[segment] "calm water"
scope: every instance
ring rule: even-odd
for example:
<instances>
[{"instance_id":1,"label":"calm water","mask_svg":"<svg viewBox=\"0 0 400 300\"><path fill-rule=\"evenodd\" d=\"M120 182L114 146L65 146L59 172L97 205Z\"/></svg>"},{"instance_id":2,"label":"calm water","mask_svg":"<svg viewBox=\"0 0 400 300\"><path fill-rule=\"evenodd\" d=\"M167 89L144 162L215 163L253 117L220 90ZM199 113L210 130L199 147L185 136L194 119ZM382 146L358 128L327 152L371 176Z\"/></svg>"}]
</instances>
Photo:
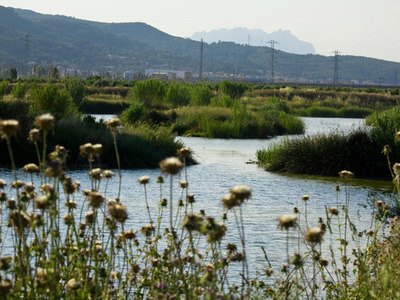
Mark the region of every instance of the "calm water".
<instances>
[{"instance_id":1,"label":"calm water","mask_svg":"<svg viewBox=\"0 0 400 300\"><path fill-rule=\"evenodd\" d=\"M285 252L285 235L277 226L277 219L280 215L292 212L295 206L303 210L304 206L301 200L301 196L306 194L310 196L307 209L309 215L308 219L311 226L317 225L318 217L325 217L324 206L336 206L336 199L335 186L342 184L335 178L326 178L307 176L287 176L268 172L254 164L245 163L255 159L256 150L267 147L283 137L279 137L268 140L240 140L210 139L191 137L179 137L184 143L194 151L199 164L188 167L189 192L195 194L195 210L205 209L206 214L219 219L223 213L221 198L228 192L230 187L237 185L246 185L252 188L252 197L244 206L244 218L247 243L247 251L253 272L263 262L263 256L259 246L264 246L276 266L283 262L285 258L281 254ZM123 171L123 179L121 201L127 206L130 216L125 228L139 230L143 224L147 224L148 220L143 193L143 187L139 185L137 180L140 176L148 175L152 178L147 188L153 215L156 216L159 199L159 186L155 182L160 170L145 169L147 170L131 170ZM371 216L370 208L363 208L368 194L372 189L388 187L388 183L373 181L360 181L353 182L351 189L350 213L354 221L360 224L360 229L366 228ZM333 130L347 130L355 126L362 126L363 120L358 119L304 118L307 128L306 134L313 134L317 132ZM228 213L228 230L225 242L237 242L237 231L232 214ZM73 171L68 173L75 180L80 181L84 190L90 188L90 182L86 171ZM116 197L118 185L117 175L111 182L107 194L107 198ZM174 179L175 192L174 197L176 201L180 196L178 181L185 179L181 176ZM12 174L4 170L0 170L0 177L10 183ZM340 192L339 197L339 206L344 203L344 192ZM31 180L21 173L20 178L27 181ZM328 238L324 243L327 245L332 241ZM168 192L163 196L168 198ZM167 191L167 185L163 188ZM7 249L7 244L3 250Z\"/></svg>"}]
</instances>

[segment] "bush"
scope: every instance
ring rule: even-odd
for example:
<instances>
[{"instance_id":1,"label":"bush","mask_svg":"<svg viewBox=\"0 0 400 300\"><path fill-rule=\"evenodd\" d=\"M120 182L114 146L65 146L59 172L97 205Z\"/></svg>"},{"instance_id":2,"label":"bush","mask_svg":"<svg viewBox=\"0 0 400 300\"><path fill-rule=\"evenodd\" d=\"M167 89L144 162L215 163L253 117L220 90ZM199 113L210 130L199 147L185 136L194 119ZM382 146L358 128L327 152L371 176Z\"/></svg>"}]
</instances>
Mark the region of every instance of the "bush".
<instances>
[{"instance_id":1,"label":"bush","mask_svg":"<svg viewBox=\"0 0 400 300\"><path fill-rule=\"evenodd\" d=\"M210 104L211 99L214 95L208 87L204 85L195 85L191 90L191 94L190 105L202 106L206 106Z\"/></svg>"},{"instance_id":2,"label":"bush","mask_svg":"<svg viewBox=\"0 0 400 300\"><path fill-rule=\"evenodd\" d=\"M311 107L306 109L306 115L309 117L337 117L338 115L337 110L333 108L325 107Z\"/></svg>"},{"instance_id":3,"label":"bush","mask_svg":"<svg viewBox=\"0 0 400 300\"><path fill-rule=\"evenodd\" d=\"M228 96L225 95L221 97L212 97L210 100L210 106L217 107L224 107L229 108L233 107L236 102L237 104L237 100L235 100Z\"/></svg>"},{"instance_id":4,"label":"bush","mask_svg":"<svg viewBox=\"0 0 400 300\"><path fill-rule=\"evenodd\" d=\"M131 105L128 109L124 110L122 114L121 115L121 120L125 123L133 123L140 120L144 119L146 112L146 108L144 104L135 102L136 103L131 104Z\"/></svg>"},{"instance_id":5,"label":"bush","mask_svg":"<svg viewBox=\"0 0 400 300\"><path fill-rule=\"evenodd\" d=\"M353 107L349 107L347 108L343 108L339 109L338 114L340 117L349 118L364 118L368 116L373 113L372 109L366 108L359 108Z\"/></svg>"},{"instance_id":6,"label":"bush","mask_svg":"<svg viewBox=\"0 0 400 300\"><path fill-rule=\"evenodd\" d=\"M289 113L289 108L286 103L287 102L283 100L276 97L268 97L265 102L264 106L266 110L269 110L282 111L286 113Z\"/></svg>"},{"instance_id":7,"label":"bush","mask_svg":"<svg viewBox=\"0 0 400 300\"><path fill-rule=\"evenodd\" d=\"M19 101L23 100L25 97L29 89L28 83L26 82L19 82L18 84L14 85L11 91L11 95L16 99Z\"/></svg>"},{"instance_id":8,"label":"bush","mask_svg":"<svg viewBox=\"0 0 400 300\"><path fill-rule=\"evenodd\" d=\"M225 81L220 82L218 86L219 90L224 94L232 98L233 99L240 99L244 94L248 88L248 87L245 83L241 83L229 81L225 80Z\"/></svg>"},{"instance_id":9,"label":"bush","mask_svg":"<svg viewBox=\"0 0 400 300\"><path fill-rule=\"evenodd\" d=\"M166 85L159 80L155 79L148 79L150 80L140 81L136 82L134 86L131 91L131 95L135 101L144 103L146 107L150 107L162 103L163 100L166 94Z\"/></svg>"},{"instance_id":10,"label":"bush","mask_svg":"<svg viewBox=\"0 0 400 300\"><path fill-rule=\"evenodd\" d=\"M8 88L9 82L5 80L3 80L0 86L0 100L4 98L3 97L6 95Z\"/></svg>"},{"instance_id":11,"label":"bush","mask_svg":"<svg viewBox=\"0 0 400 300\"><path fill-rule=\"evenodd\" d=\"M351 170L360 178L387 178L388 176L386 159L381 153L382 148L379 146L370 133L362 130L355 130L349 134L339 133L320 134L291 139L286 139L274 145L267 149L257 150L257 156L258 162L266 167L270 171L276 171L297 174L308 174L328 176L336 176L340 170Z\"/></svg>"},{"instance_id":12,"label":"bush","mask_svg":"<svg viewBox=\"0 0 400 300\"><path fill-rule=\"evenodd\" d=\"M187 86L180 83L172 83L169 87L166 94L165 101L167 103L169 103L173 105L173 107L186 106L188 105L191 99L191 92L189 88Z\"/></svg>"},{"instance_id":13,"label":"bush","mask_svg":"<svg viewBox=\"0 0 400 300\"><path fill-rule=\"evenodd\" d=\"M79 109L81 108L85 98L86 94L86 89L83 83L83 81L76 78L68 78L64 83L64 85L66 89L70 94L74 102L76 107Z\"/></svg>"}]
</instances>

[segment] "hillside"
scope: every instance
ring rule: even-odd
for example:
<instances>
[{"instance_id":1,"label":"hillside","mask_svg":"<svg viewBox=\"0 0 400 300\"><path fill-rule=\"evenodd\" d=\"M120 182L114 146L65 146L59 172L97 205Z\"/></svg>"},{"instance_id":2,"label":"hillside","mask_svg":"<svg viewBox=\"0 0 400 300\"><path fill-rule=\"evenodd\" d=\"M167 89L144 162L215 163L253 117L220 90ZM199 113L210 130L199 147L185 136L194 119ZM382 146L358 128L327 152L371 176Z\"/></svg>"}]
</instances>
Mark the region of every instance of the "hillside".
<instances>
[{"instance_id":1,"label":"hillside","mask_svg":"<svg viewBox=\"0 0 400 300\"><path fill-rule=\"evenodd\" d=\"M4 71L12 66L16 67L20 75L34 68L55 66L81 76L109 73L113 76L121 76L124 71L144 72L145 68L158 68L191 71L195 76L199 72L200 42L169 35L147 24L138 22L126 23L108 23L94 22L56 15L46 15L26 10L7 8L0 5L0 71ZM228 42L204 43L203 60L203 71L206 77L222 76L224 74L235 74L241 77L266 79L270 71L270 48L263 46L252 46ZM276 50L274 62L275 78L279 80L305 81L307 82L332 80L334 69L334 58L314 54L300 55ZM396 69L400 69L399 63L370 58L354 56L340 56L339 65L339 80L349 82L353 80L360 82L371 82L394 85Z\"/></svg>"}]
</instances>

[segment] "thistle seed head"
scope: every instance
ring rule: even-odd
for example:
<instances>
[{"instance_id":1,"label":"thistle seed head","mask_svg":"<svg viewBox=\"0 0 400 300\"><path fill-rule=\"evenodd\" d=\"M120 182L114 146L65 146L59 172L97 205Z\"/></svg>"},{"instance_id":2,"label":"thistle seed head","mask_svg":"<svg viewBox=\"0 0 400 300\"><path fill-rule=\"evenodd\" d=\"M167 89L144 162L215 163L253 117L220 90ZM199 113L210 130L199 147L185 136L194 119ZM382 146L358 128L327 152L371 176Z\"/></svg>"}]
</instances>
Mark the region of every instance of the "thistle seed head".
<instances>
[{"instance_id":1,"label":"thistle seed head","mask_svg":"<svg viewBox=\"0 0 400 300\"><path fill-rule=\"evenodd\" d=\"M234 194L230 193L223 196L222 201L223 206L227 209L229 210L237 206L240 206L241 204L241 202L239 200Z\"/></svg>"},{"instance_id":2,"label":"thistle seed head","mask_svg":"<svg viewBox=\"0 0 400 300\"><path fill-rule=\"evenodd\" d=\"M234 195L236 198L242 202L247 199L251 197L251 188L247 187L249 186L242 185L238 185L238 186L233 187L230 189L230 193Z\"/></svg>"},{"instance_id":3,"label":"thistle seed head","mask_svg":"<svg viewBox=\"0 0 400 300\"><path fill-rule=\"evenodd\" d=\"M98 181L102 179L102 173L103 173L101 169L99 168L95 168L93 169L89 172L89 174L90 178L94 180Z\"/></svg>"},{"instance_id":4,"label":"thistle seed head","mask_svg":"<svg viewBox=\"0 0 400 300\"><path fill-rule=\"evenodd\" d=\"M0 189L5 189L3 188L7 185L6 181L5 181L2 179L0 179Z\"/></svg>"},{"instance_id":5,"label":"thistle seed head","mask_svg":"<svg viewBox=\"0 0 400 300\"><path fill-rule=\"evenodd\" d=\"M186 230L191 231L200 231L203 223L203 216L200 214L195 213L191 213L186 215L183 222L183 226Z\"/></svg>"},{"instance_id":6,"label":"thistle seed head","mask_svg":"<svg viewBox=\"0 0 400 300\"><path fill-rule=\"evenodd\" d=\"M109 207L109 213L112 218L116 221L120 223L124 223L127 220L128 216L127 212L126 207L121 204L117 203L117 204L110 206Z\"/></svg>"},{"instance_id":7,"label":"thistle seed head","mask_svg":"<svg viewBox=\"0 0 400 300\"><path fill-rule=\"evenodd\" d=\"M159 164L160 167L162 172L166 174L175 175L179 173L183 166L182 162L177 158L175 157L169 157L171 158L167 158L161 161Z\"/></svg>"},{"instance_id":8,"label":"thistle seed head","mask_svg":"<svg viewBox=\"0 0 400 300\"><path fill-rule=\"evenodd\" d=\"M145 185L149 183L150 179L150 177L148 176L143 176L138 179L139 183Z\"/></svg>"},{"instance_id":9,"label":"thistle seed head","mask_svg":"<svg viewBox=\"0 0 400 300\"><path fill-rule=\"evenodd\" d=\"M14 136L17 135L17 134L19 130L19 121L15 120L0 120L0 135L3 139L7 139L14 135Z\"/></svg>"},{"instance_id":10,"label":"thistle seed head","mask_svg":"<svg viewBox=\"0 0 400 300\"><path fill-rule=\"evenodd\" d=\"M103 203L105 199L105 197L98 192L94 191L93 191L89 193L88 198L89 205L93 207L94 208L99 208Z\"/></svg>"},{"instance_id":11,"label":"thistle seed head","mask_svg":"<svg viewBox=\"0 0 400 300\"><path fill-rule=\"evenodd\" d=\"M114 176L114 172L113 172L110 170L104 170L103 173L103 177L106 177L104 178L109 179L113 177Z\"/></svg>"},{"instance_id":12,"label":"thistle seed head","mask_svg":"<svg viewBox=\"0 0 400 300\"><path fill-rule=\"evenodd\" d=\"M325 232L318 226L314 226L316 227L309 228L306 233L305 236L305 240L311 243L320 243L322 242L322 238Z\"/></svg>"},{"instance_id":13,"label":"thistle seed head","mask_svg":"<svg viewBox=\"0 0 400 300\"><path fill-rule=\"evenodd\" d=\"M40 139L40 130L36 128L32 129L31 129L29 133L28 141L33 142L31 143L35 143L39 141Z\"/></svg>"},{"instance_id":14,"label":"thistle seed head","mask_svg":"<svg viewBox=\"0 0 400 300\"><path fill-rule=\"evenodd\" d=\"M73 278L74 279L71 279L67 282L66 287L67 291L74 291L80 289L82 285L81 282L77 281Z\"/></svg>"},{"instance_id":15,"label":"thistle seed head","mask_svg":"<svg viewBox=\"0 0 400 300\"><path fill-rule=\"evenodd\" d=\"M292 214L286 214L281 216L278 218L279 224L277 225L283 229L288 230L293 227L296 227L297 223L296 225L297 216Z\"/></svg>"},{"instance_id":16,"label":"thistle seed head","mask_svg":"<svg viewBox=\"0 0 400 300\"><path fill-rule=\"evenodd\" d=\"M40 129L44 131L49 131L54 129L55 123L55 119L51 114L47 113L45 114L43 114L36 117L34 124Z\"/></svg>"},{"instance_id":17,"label":"thistle seed head","mask_svg":"<svg viewBox=\"0 0 400 300\"><path fill-rule=\"evenodd\" d=\"M344 170L340 172L339 171L339 176L341 179L348 180L354 178L354 174L350 171Z\"/></svg>"},{"instance_id":18,"label":"thistle seed head","mask_svg":"<svg viewBox=\"0 0 400 300\"><path fill-rule=\"evenodd\" d=\"M400 174L400 163L395 163L393 166L393 170L396 176L399 176Z\"/></svg>"},{"instance_id":19,"label":"thistle seed head","mask_svg":"<svg viewBox=\"0 0 400 300\"><path fill-rule=\"evenodd\" d=\"M339 213L339 211L337 207L329 207L328 211L333 215L338 215Z\"/></svg>"},{"instance_id":20,"label":"thistle seed head","mask_svg":"<svg viewBox=\"0 0 400 300\"><path fill-rule=\"evenodd\" d=\"M180 181L179 184L182 189L184 189L188 187L188 182L186 181Z\"/></svg>"},{"instance_id":21,"label":"thistle seed head","mask_svg":"<svg viewBox=\"0 0 400 300\"><path fill-rule=\"evenodd\" d=\"M121 128L122 124L122 123L120 119L118 118L114 118L105 123L107 128L113 132L117 131L120 126Z\"/></svg>"},{"instance_id":22,"label":"thistle seed head","mask_svg":"<svg viewBox=\"0 0 400 300\"><path fill-rule=\"evenodd\" d=\"M308 201L309 199L309 195L303 195L302 198L303 201Z\"/></svg>"},{"instance_id":23,"label":"thistle seed head","mask_svg":"<svg viewBox=\"0 0 400 300\"><path fill-rule=\"evenodd\" d=\"M181 157L188 157L190 156L192 152L190 148L186 147L185 147L178 149L177 152L180 158Z\"/></svg>"}]
</instances>

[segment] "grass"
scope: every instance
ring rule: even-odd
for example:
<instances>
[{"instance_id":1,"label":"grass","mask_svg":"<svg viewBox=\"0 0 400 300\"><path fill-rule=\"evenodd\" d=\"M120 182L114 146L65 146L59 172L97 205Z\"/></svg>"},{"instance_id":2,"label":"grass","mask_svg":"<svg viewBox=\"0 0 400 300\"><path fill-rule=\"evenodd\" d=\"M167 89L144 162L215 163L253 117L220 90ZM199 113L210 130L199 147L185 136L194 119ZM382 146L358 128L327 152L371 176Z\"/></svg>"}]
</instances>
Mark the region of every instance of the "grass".
<instances>
[{"instance_id":1,"label":"grass","mask_svg":"<svg viewBox=\"0 0 400 300\"><path fill-rule=\"evenodd\" d=\"M131 102L119 96L101 95L96 94L87 96L83 102L81 109L84 113L91 114L119 114L130 106Z\"/></svg>"},{"instance_id":2,"label":"grass","mask_svg":"<svg viewBox=\"0 0 400 300\"><path fill-rule=\"evenodd\" d=\"M329 207L320 207L322 217L317 220L308 219L307 203L314 200L306 195L302 196L302 207L293 207L293 214L281 215L276 222L286 240L282 248L276 255L283 261L280 268L273 268L268 253L261 247L265 259L254 274L249 272L247 253L249 245L246 239L246 223L251 221L251 216L244 215L242 209L251 198L252 190L246 186L233 186L221 200L226 213L219 220L198 209L194 196L188 192L186 159L192 150L183 148L178 151L179 157L172 157L159 162L162 175L153 180L160 190L159 198L148 201L146 190L151 179L147 176L139 178L149 220L136 228L129 228L126 206L131 199L120 198L121 174L120 149L124 147L120 134L120 120L114 119L106 124L111 133L118 174L118 193L112 194L108 188L115 173L94 167L103 157L99 151L102 147L86 144L79 146L81 154L89 164L87 186L82 186L65 172L65 148L57 147L54 151L47 146L47 136L55 126L50 115L36 119L40 139L36 139L38 162L25 165L24 170L29 181L22 183L14 163L15 151L14 140L19 128L17 122L5 120L0 121L0 134L11 162L11 182L0 181L0 237L9 247L0 244L0 296L6 299L36 299L40 298L59 299L184 299L303 299L371 299L395 299L399 297L400 267L400 219L395 217L386 222L392 207L379 201L374 204L369 228L357 229L356 220L351 219L348 212L356 205L352 202L350 189L353 173L349 171L340 171L341 182ZM398 205L400 165L393 165L394 192L391 197L393 206ZM227 218L235 219L233 228L229 228L230 234L237 236L238 244L233 244L226 240ZM237 265L240 269L239 280L232 279L228 270ZM175 200L173 191L177 186L180 195ZM186 179L177 183L179 171ZM358 140L363 140L363 133L356 133ZM147 203L159 203L154 208ZM165 138L160 131L159 140Z\"/></svg>"},{"instance_id":3,"label":"grass","mask_svg":"<svg viewBox=\"0 0 400 300\"><path fill-rule=\"evenodd\" d=\"M387 161L381 153L387 153L389 161L399 161L400 157L400 145L399 141L400 133L400 112L398 107L393 108L382 112L376 112L366 118L366 124L370 124L371 128L354 131L348 134L334 132L327 134L320 134L297 139L287 139L280 143L275 144L268 149L262 149L256 152L259 163L265 166L267 170L301 174L309 174L333 176L341 169L352 169L358 177L369 178L387 178L388 175L386 171ZM331 108L320 108L316 111L324 111L324 115L329 115L335 111Z\"/></svg>"},{"instance_id":4,"label":"grass","mask_svg":"<svg viewBox=\"0 0 400 300\"><path fill-rule=\"evenodd\" d=\"M172 124L173 131L181 135L198 135L207 137L234 138L267 138L275 135L288 134L295 134L304 132L304 124L299 118L289 115L282 111L266 110L261 110L256 112L247 110L245 106L236 105L231 108L225 107L206 106L182 107L174 110L175 118Z\"/></svg>"},{"instance_id":5,"label":"grass","mask_svg":"<svg viewBox=\"0 0 400 300\"><path fill-rule=\"evenodd\" d=\"M371 134L364 130L358 129L348 134L337 132L333 132L326 134L318 134L299 138L287 139L273 145L267 149L262 149L257 151L257 161L271 171L285 172L295 174L308 174L328 176L336 176L340 170L352 170L360 178L388 178L386 158L381 154L382 148L373 138Z\"/></svg>"},{"instance_id":6,"label":"grass","mask_svg":"<svg viewBox=\"0 0 400 300\"><path fill-rule=\"evenodd\" d=\"M175 140L176 135L172 133L170 129L158 126L152 126L144 123L140 124L139 123L134 126L126 126L118 137L121 159L124 163L124 167L129 169L136 168L153 168L158 166L158 161L175 153L177 149L183 146L180 142ZM82 159L79 154L79 146L86 143L102 144L104 157L101 162L103 167L116 165L115 156L111 155L114 151L114 147L111 134L107 131L104 123L97 122L91 117L80 118L74 117L61 119L55 127L54 132L49 133L48 138L49 147L53 148L57 145L62 145L70 149L68 153L68 166L71 168L81 168L87 166L87 161ZM22 137L23 134L28 135L28 129L20 129L22 130L18 136L19 143L19 147L14 150L16 154L16 162L19 167L30 162L36 157L34 145L30 143ZM5 166L9 166L9 161L7 156L0 156L0 165ZM0 149L2 153L6 153L6 148L4 144L0 144ZM28 127L32 126L31 122Z\"/></svg>"}]
</instances>

